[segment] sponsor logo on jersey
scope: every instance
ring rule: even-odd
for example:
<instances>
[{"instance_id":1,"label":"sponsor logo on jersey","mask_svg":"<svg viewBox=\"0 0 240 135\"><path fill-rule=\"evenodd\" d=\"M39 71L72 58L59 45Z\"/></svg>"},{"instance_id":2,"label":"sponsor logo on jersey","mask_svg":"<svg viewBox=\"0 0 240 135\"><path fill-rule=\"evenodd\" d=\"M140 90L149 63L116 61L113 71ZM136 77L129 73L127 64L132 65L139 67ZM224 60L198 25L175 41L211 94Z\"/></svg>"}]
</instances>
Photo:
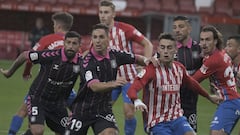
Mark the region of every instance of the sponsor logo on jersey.
<instances>
[{"instance_id":1,"label":"sponsor logo on jersey","mask_svg":"<svg viewBox=\"0 0 240 135\"><path fill-rule=\"evenodd\" d=\"M59 65L55 64L53 65L53 69L58 70L59 70Z\"/></svg>"},{"instance_id":2,"label":"sponsor logo on jersey","mask_svg":"<svg viewBox=\"0 0 240 135\"><path fill-rule=\"evenodd\" d=\"M30 59L33 61L38 60L39 56L38 58L38 53L30 53Z\"/></svg>"},{"instance_id":3,"label":"sponsor logo on jersey","mask_svg":"<svg viewBox=\"0 0 240 135\"><path fill-rule=\"evenodd\" d=\"M91 71L87 71L85 74L85 78L87 82L88 81L94 78L93 77L93 76Z\"/></svg>"}]
</instances>

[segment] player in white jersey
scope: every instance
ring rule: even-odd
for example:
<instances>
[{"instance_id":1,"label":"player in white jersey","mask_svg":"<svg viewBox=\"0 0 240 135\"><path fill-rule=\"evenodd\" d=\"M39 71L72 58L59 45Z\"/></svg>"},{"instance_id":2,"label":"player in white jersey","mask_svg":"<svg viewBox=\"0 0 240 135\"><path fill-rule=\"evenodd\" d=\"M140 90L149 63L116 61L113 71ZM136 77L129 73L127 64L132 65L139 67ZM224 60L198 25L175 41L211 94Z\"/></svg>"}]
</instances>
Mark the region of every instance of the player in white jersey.
<instances>
[{"instance_id":1,"label":"player in white jersey","mask_svg":"<svg viewBox=\"0 0 240 135\"><path fill-rule=\"evenodd\" d=\"M135 27L131 25L126 23L120 22L114 20L116 14L115 10L115 6L111 1L107 0L104 0L99 2L99 20L110 28L110 43L109 45L111 49L121 50L127 52L132 53L132 43L130 42L135 42L144 47L144 56L150 58L152 55L152 49L153 47L150 41L139 32ZM125 125L124 129L126 135L134 135L135 130L136 126L136 120L134 116L134 109L133 105L130 100L126 95L128 89L130 85L135 77L137 73L134 64L128 64L120 67L118 71L118 76L125 77L126 79L129 83L123 86L113 90L112 95L113 104L117 99L121 92L123 97L124 103L124 107Z\"/></svg>"}]
</instances>

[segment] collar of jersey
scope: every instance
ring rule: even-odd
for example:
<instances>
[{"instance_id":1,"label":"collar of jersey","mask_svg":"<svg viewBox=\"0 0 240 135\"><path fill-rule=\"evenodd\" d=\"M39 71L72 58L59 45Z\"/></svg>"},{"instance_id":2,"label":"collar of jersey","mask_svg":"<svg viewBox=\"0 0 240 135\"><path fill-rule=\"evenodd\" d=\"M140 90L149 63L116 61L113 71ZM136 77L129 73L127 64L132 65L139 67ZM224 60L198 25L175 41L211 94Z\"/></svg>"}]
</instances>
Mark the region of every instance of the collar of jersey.
<instances>
[{"instance_id":1,"label":"collar of jersey","mask_svg":"<svg viewBox=\"0 0 240 135\"><path fill-rule=\"evenodd\" d=\"M91 51L91 52L95 58L99 61L103 60L104 58L109 59L110 59L109 52L109 50L107 50L107 52L105 56L99 55L93 48L92 46Z\"/></svg>"},{"instance_id":2,"label":"collar of jersey","mask_svg":"<svg viewBox=\"0 0 240 135\"><path fill-rule=\"evenodd\" d=\"M191 48L192 44L192 38L190 38L187 42L187 46L185 47ZM177 48L179 48L183 47L183 44L179 42L177 42Z\"/></svg>"},{"instance_id":3,"label":"collar of jersey","mask_svg":"<svg viewBox=\"0 0 240 135\"><path fill-rule=\"evenodd\" d=\"M68 59L65 54L64 52L64 48L62 48L61 51L62 61L67 62L68 60ZM70 62L77 64L78 58L78 53L76 53L74 57Z\"/></svg>"}]
</instances>

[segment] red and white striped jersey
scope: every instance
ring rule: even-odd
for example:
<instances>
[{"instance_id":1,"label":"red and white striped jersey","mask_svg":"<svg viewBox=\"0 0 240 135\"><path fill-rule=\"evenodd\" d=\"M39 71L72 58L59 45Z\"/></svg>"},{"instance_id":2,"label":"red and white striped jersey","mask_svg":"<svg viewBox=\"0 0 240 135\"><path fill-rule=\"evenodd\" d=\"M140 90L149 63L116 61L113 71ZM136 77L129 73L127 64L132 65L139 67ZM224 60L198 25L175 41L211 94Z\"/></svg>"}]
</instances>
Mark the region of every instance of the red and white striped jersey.
<instances>
[{"instance_id":1,"label":"red and white striped jersey","mask_svg":"<svg viewBox=\"0 0 240 135\"><path fill-rule=\"evenodd\" d=\"M235 77L236 83L236 85L239 89L240 87L240 80L237 76L238 72L240 72L240 63L238 64L233 63L233 72Z\"/></svg>"},{"instance_id":2,"label":"red and white striped jersey","mask_svg":"<svg viewBox=\"0 0 240 135\"><path fill-rule=\"evenodd\" d=\"M194 73L193 78L199 82L209 77L211 78L211 79L218 89L217 88L217 92L221 98L222 97L225 100L230 100L240 98L240 94L237 91L236 83L232 67L231 59L227 53L224 51L216 50L210 55L205 57L203 63L203 64L199 70Z\"/></svg>"},{"instance_id":3,"label":"red and white striped jersey","mask_svg":"<svg viewBox=\"0 0 240 135\"><path fill-rule=\"evenodd\" d=\"M144 112L144 122L147 128L147 129L152 127L158 123L166 121L170 121L178 118L183 115L183 111L181 107L180 94L180 88L183 83L187 84L187 87L192 90L195 90L203 96L208 96L208 93L202 89L202 87L191 77L187 73L185 67L181 63L174 61L171 67L169 67L162 65L157 68L151 64L147 66L140 72L128 91L128 95L132 100L137 99L137 92L143 88L143 102L148 106L148 112Z\"/></svg>"},{"instance_id":4,"label":"red and white striped jersey","mask_svg":"<svg viewBox=\"0 0 240 135\"><path fill-rule=\"evenodd\" d=\"M110 40L109 47L112 49L121 50L129 53L133 53L132 46L132 41L133 41L139 44L144 38L144 37L136 28L131 25L121 22L116 22L115 20L114 25L110 31ZM126 80L132 82L135 77L137 73L134 64L129 64L121 66L120 66L118 71L118 75L126 78Z\"/></svg>"}]
</instances>

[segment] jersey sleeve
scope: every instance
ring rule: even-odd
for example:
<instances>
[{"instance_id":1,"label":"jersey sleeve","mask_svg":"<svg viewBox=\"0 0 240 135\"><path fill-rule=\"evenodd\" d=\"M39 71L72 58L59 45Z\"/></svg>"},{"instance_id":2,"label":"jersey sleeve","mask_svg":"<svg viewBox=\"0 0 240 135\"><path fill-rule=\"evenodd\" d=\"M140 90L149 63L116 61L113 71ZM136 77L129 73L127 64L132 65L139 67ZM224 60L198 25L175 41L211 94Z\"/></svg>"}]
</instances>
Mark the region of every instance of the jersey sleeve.
<instances>
[{"instance_id":1,"label":"jersey sleeve","mask_svg":"<svg viewBox=\"0 0 240 135\"><path fill-rule=\"evenodd\" d=\"M49 44L50 43L46 43L48 42L47 36L42 37L38 42L37 42L33 48L34 51L38 51L46 49Z\"/></svg>"},{"instance_id":2,"label":"jersey sleeve","mask_svg":"<svg viewBox=\"0 0 240 135\"><path fill-rule=\"evenodd\" d=\"M51 61L56 57L60 55L60 50L45 50L43 51L30 51L28 55L29 60L33 63L36 64L46 63Z\"/></svg>"},{"instance_id":3,"label":"jersey sleeve","mask_svg":"<svg viewBox=\"0 0 240 135\"><path fill-rule=\"evenodd\" d=\"M129 38L129 40L134 41L138 43L140 43L144 38L143 34L139 31L133 26L128 24L123 25L125 26L126 34L127 38Z\"/></svg>"},{"instance_id":4,"label":"jersey sleeve","mask_svg":"<svg viewBox=\"0 0 240 135\"><path fill-rule=\"evenodd\" d=\"M181 83L186 84L188 85L186 85L189 89L187 90L193 90L195 91L201 95L205 97L208 97L208 93L200 86L200 84L189 75L188 74L185 68L182 66L183 72L183 82Z\"/></svg>"},{"instance_id":5,"label":"jersey sleeve","mask_svg":"<svg viewBox=\"0 0 240 135\"><path fill-rule=\"evenodd\" d=\"M205 60L200 68L200 69L197 70L193 76L193 78L199 82L200 82L207 78L212 74L215 73L217 68L218 68L219 64L220 63L214 62L218 60L215 60L215 61L212 59L207 58L206 60L205 58Z\"/></svg>"},{"instance_id":6,"label":"jersey sleeve","mask_svg":"<svg viewBox=\"0 0 240 135\"><path fill-rule=\"evenodd\" d=\"M134 80L133 84L130 87L127 94L128 94L128 97L133 100L137 99L137 95L138 91L139 91L144 88L147 83L154 79L155 75L155 66L154 68L153 64L151 64L147 66L139 72L137 76Z\"/></svg>"},{"instance_id":7,"label":"jersey sleeve","mask_svg":"<svg viewBox=\"0 0 240 135\"><path fill-rule=\"evenodd\" d=\"M122 51L112 50L116 58L116 61L118 66L126 64L134 64L135 62L135 55L131 53L126 53L128 52Z\"/></svg>"}]
</instances>

